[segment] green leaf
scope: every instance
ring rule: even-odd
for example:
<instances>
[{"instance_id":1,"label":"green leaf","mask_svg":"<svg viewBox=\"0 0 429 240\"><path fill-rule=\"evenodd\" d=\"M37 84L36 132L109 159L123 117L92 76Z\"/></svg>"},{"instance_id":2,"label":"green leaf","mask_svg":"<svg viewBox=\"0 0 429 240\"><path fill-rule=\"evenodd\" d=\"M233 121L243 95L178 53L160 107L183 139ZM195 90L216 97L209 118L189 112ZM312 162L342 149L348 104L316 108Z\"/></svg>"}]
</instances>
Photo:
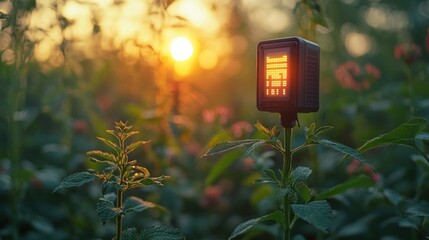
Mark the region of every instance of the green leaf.
<instances>
[{"instance_id":1,"label":"green leaf","mask_svg":"<svg viewBox=\"0 0 429 240\"><path fill-rule=\"evenodd\" d=\"M423 130L427 123L426 119L422 118L414 118L402 124L396 128L384 134L378 136L364 143L359 149L360 152L364 152L374 148L382 146L398 144L403 145L410 146L414 148L418 148L417 141L423 141L423 139L419 139L416 135Z\"/></svg>"},{"instance_id":2,"label":"green leaf","mask_svg":"<svg viewBox=\"0 0 429 240\"><path fill-rule=\"evenodd\" d=\"M138 171L144 175L144 177L149 177L150 175L150 173L148 169L144 167L140 166L132 166L133 171L134 170L137 170Z\"/></svg>"},{"instance_id":3,"label":"green leaf","mask_svg":"<svg viewBox=\"0 0 429 240\"><path fill-rule=\"evenodd\" d=\"M314 122L309 126L311 127L306 127L305 130L306 137L307 141L313 138L316 125Z\"/></svg>"},{"instance_id":4,"label":"green leaf","mask_svg":"<svg viewBox=\"0 0 429 240\"><path fill-rule=\"evenodd\" d=\"M258 120L256 124L254 124L254 125L256 129L264 135L270 138L271 137L273 137L272 132L260 122Z\"/></svg>"},{"instance_id":5,"label":"green leaf","mask_svg":"<svg viewBox=\"0 0 429 240\"><path fill-rule=\"evenodd\" d=\"M363 164L364 164L368 165L371 169L371 170L375 172L373 168L368 164L367 164L365 159L363 155L359 152L354 149L339 143L334 142L324 139L320 140L317 140L316 142L321 145L332 149L340 152L344 154L352 157L358 160Z\"/></svg>"},{"instance_id":6,"label":"green leaf","mask_svg":"<svg viewBox=\"0 0 429 240\"><path fill-rule=\"evenodd\" d=\"M329 204L325 199L321 201L314 201L307 204L292 204L291 207L296 216L304 220L326 233L331 223L332 214L332 210Z\"/></svg>"},{"instance_id":7,"label":"green leaf","mask_svg":"<svg viewBox=\"0 0 429 240\"><path fill-rule=\"evenodd\" d=\"M401 195L394 191L389 189L387 189L383 191L383 195L395 206L397 206L401 203L402 199Z\"/></svg>"},{"instance_id":8,"label":"green leaf","mask_svg":"<svg viewBox=\"0 0 429 240\"><path fill-rule=\"evenodd\" d=\"M169 178L169 176L167 176L161 175L163 176L156 177L152 177L144 178L138 181L139 183L145 185L143 186L152 185L158 185L163 186L164 184L162 183L166 180L165 179Z\"/></svg>"},{"instance_id":9,"label":"green leaf","mask_svg":"<svg viewBox=\"0 0 429 240\"><path fill-rule=\"evenodd\" d=\"M263 176L265 176L266 177L262 177L256 180L255 183L260 184L264 184L264 183L280 185L281 182L280 181L273 170L269 169L264 169L263 172Z\"/></svg>"},{"instance_id":10,"label":"green leaf","mask_svg":"<svg viewBox=\"0 0 429 240\"><path fill-rule=\"evenodd\" d=\"M325 18L319 14L314 18L315 23L316 23L326 28L328 28L328 25Z\"/></svg>"},{"instance_id":11,"label":"green leaf","mask_svg":"<svg viewBox=\"0 0 429 240\"><path fill-rule=\"evenodd\" d=\"M125 240L137 240L139 235L136 228L127 228L126 230L122 231L122 238L120 239ZM113 238L116 239L116 238L117 237Z\"/></svg>"},{"instance_id":12,"label":"green leaf","mask_svg":"<svg viewBox=\"0 0 429 240\"><path fill-rule=\"evenodd\" d=\"M228 239L228 240L233 239L247 232L248 231L257 224L267 221L275 221L282 224L283 220L283 212L281 211L276 211L272 213L261 217L249 220L241 224L236 227L231 235Z\"/></svg>"},{"instance_id":13,"label":"green leaf","mask_svg":"<svg viewBox=\"0 0 429 240\"><path fill-rule=\"evenodd\" d=\"M302 183L295 186L295 190L298 194L301 202L302 201L304 203L308 203L311 199L313 195L313 193L312 191L306 184Z\"/></svg>"},{"instance_id":14,"label":"green leaf","mask_svg":"<svg viewBox=\"0 0 429 240\"><path fill-rule=\"evenodd\" d=\"M110 164L115 166L117 165L113 162L109 160L101 159L103 160L93 157L89 157L89 160L93 162L99 163L103 163Z\"/></svg>"},{"instance_id":15,"label":"green leaf","mask_svg":"<svg viewBox=\"0 0 429 240\"><path fill-rule=\"evenodd\" d=\"M93 155L103 158L108 161L112 162L116 162L116 158L115 155L112 154L107 152L103 152L98 150L94 150L92 151L88 151L86 154L90 156L91 155Z\"/></svg>"},{"instance_id":16,"label":"green leaf","mask_svg":"<svg viewBox=\"0 0 429 240\"><path fill-rule=\"evenodd\" d=\"M110 219L112 219L116 217L120 214L122 214L122 210L114 207L114 206L113 202L110 201L102 197L103 198L100 198L98 203L97 204L97 213L103 225L107 223Z\"/></svg>"},{"instance_id":17,"label":"green leaf","mask_svg":"<svg viewBox=\"0 0 429 240\"><path fill-rule=\"evenodd\" d=\"M203 156L204 157L215 155L217 154L226 152L234 149L248 145L253 145L259 142L265 142L265 140L261 139L244 139L246 140L232 141L222 142L217 144L208 150Z\"/></svg>"},{"instance_id":18,"label":"green leaf","mask_svg":"<svg viewBox=\"0 0 429 240\"><path fill-rule=\"evenodd\" d=\"M424 156L418 155L414 155L413 154L412 159L420 168L426 172L426 174L429 174L429 163L422 157Z\"/></svg>"},{"instance_id":19,"label":"green leaf","mask_svg":"<svg viewBox=\"0 0 429 240\"><path fill-rule=\"evenodd\" d=\"M147 227L142 230L140 236L140 240L184 240L185 236L177 229L172 227L164 226L150 226L152 227Z\"/></svg>"},{"instance_id":20,"label":"green leaf","mask_svg":"<svg viewBox=\"0 0 429 240\"><path fill-rule=\"evenodd\" d=\"M107 145L113 149L118 153L120 150L120 149L116 144L109 140L104 138L98 137L96 138L103 142Z\"/></svg>"},{"instance_id":21,"label":"green leaf","mask_svg":"<svg viewBox=\"0 0 429 240\"><path fill-rule=\"evenodd\" d=\"M265 144L266 141L265 140L261 140L261 141L256 142L247 149L244 154L245 157L249 155L250 155L251 152L258 147L263 146L261 145Z\"/></svg>"},{"instance_id":22,"label":"green leaf","mask_svg":"<svg viewBox=\"0 0 429 240\"><path fill-rule=\"evenodd\" d=\"M298 166L300 167L296 167L292 172L290 177L292 186L300 182L303 182L307 180L310 175L311 175L312 171L310 168L306 167Z\"/></svg>"},{"instance_id":23,"label":"green leaf","mask_svg":"<svg viewBox=\"0 0 429 240\"><path fill-rule=\"evenodd\" d=\"M139 141L134 143L133 143L127 146L125 150L125 151L127 154L133 151L138 148L138 147L143 145L151 141Z\"/></svg>"},{"instance_id":24,"label":"green leaf","mask_svg":"<svg viewBox=\"0 0 429 240\"><path fill-rule=\"evenodd\" d=\"M360 175L346 182L337 185L331 188L327 191L321 193L317 195L316 199L326 199L345 192L346 191L350 189L359 188L366 188L374 185L374 183L371 179L371 178L365 175Z\"/></svg>"},{"instance_id":25,"label":"green leaf","mask_svg":"<svg viewBox=\"0 0 429 240\"><path fill-rule=\"evenodd\" d=\"M229 166L235 161L241 157L241 153L236 151L225 154L219 161L216 162L216 163L212 168L207 177L205 181L205 185L209 185L216 181L219 176L224 173Z\"/></svg>"},{"instance_id":26,"label":"green leaf","mask_svg":"<svg viewBox=\"0 0 429 240\"><path fill-rule=\"evenodd\" d=\"M427 202L425 202L421 201L423 202L414 203L407 209L407 213L409 213L413 215L413 216L424 217L429 217L429 203Z\"/></svg>"},{"instance_id":27,"label":"green leaf","mask_svg":"<svg viewBox=\"0 0 429 240\"><path fill-rule=\"evenodd\" d=\"M60 184L60 185L56 187L53 191L53 193L54 193L59 190L65 188L78 187L86 183L94 181L95 177L95 174L88 172L78 172L66 177Z\"/></svg>"},{"instance_id":28,"label":"green leaf","mask_svg":"<svg viewBox=\"0 0 429 240\"><path fill-rule=\"evenodd\" d=\"M164 210L166 210L161 206L151 202L145 201L137 197L131 196L126 199L123 204L123 210L125 213L130 212L141 212L149 208L156 208Z\"/></svg>"},{"instance_id":29,"label":"green leaf","mask_svg":"<svg viewBox=\"0 0 429 240\"><path fill-rule=\"evenodd\" d=\"M314 131L314 134L317 135L330 130L334 128L333 126L323 126L319 128Z\"/></svg>"}]
</instances>

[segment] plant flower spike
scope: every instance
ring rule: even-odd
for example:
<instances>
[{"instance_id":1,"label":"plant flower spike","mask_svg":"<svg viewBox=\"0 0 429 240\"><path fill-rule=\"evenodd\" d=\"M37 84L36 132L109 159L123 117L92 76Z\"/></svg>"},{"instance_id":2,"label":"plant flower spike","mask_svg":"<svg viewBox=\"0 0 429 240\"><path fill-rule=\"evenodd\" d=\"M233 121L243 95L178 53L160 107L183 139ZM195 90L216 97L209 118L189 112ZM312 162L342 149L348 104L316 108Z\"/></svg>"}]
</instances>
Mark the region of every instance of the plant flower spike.
<instances>
[{"instance_id":1,"label":"plant flower spike","mask_svg":"<svg viewBox=\"0 0 429 240\"><path fill-rule=\"evenodd\" d=\"M134 228L129 228L122 231L123 219L126 214L132 212L140 212L152 208L165 211L165 208L152 202L149 202L135 196L129 196L124 201L124 194L129 190L136 188L152 185L162 185L167 176L152 177L148 169L142 166L137 165L137 160L129 160L129 154L141 146L148 143L148 141L139 141L129 144L125 143L128 138L139 133L138 131L131 131L132 127L121 121L114 124L116 129L105 131L114 137L115 141L112 141L105 138L98 137L98 139L111 148L112 152L105 152L96 150L87 152L90 160L94 162L104 164L106 167L101 171L90 169L88 171L75 173L65 178L53 192L56 192L64 188L78 187L86 183L99 179L102 183L102 191L103 195L99 200L96 207L98 215L103 225L112 219L116 219L116 235L113 239L117 240L161 239L169 239L180 240L185 238L179 230L171 227L163 226L153 226L144 228L139 232Z\"/></svg>"}]
</instances>

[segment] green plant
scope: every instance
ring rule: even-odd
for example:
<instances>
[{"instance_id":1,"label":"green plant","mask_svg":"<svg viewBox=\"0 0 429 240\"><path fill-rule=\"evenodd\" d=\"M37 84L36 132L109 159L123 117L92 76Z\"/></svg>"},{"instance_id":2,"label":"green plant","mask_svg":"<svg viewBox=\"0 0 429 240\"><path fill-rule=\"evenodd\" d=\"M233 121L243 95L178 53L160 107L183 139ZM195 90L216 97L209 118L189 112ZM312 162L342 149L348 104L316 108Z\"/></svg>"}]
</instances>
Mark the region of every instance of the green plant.
<instances>
[{"instance_id":1,"label":"green plant","mask_svg":"<svg viewBox=\"0 0 429 240\"><path fill-rule=\"evenodd\" d=\"M332 128L328 126L317 128L314 123L308 128L306 128L306 141L301 145L292 150L291 143L292 128L284 128L283 137L283 142L281 139L281 127L275 125L271 130L259 122L254 126L266 137L261 139L248 139L230 142L222 142L215 145L206 152L204 156L209 156L221 153L244 146L249 146L244 155L247 155L256 148L263 145L270 145L283 154L283 168L276 171L269 169L263 170L263 177L257 180L256 183L261 184L274 184L278 189L277 197L281 200L282 207L275 211L269 214L243 223L236 227L229 239L232 239L247 232L255 225L267 221L274 221L281 225L283 232L283 239L291 239L291 231L299 217L324 232L328 231L332 215L332 211L329 203L323 198L316 198L305 182L311 174L312 170L310 168L301 166L292 169L292 157L293 153L312 145L318 144L335 150L352 157L366 164L364 157L357 151L344 145L320 138L320 134ZM358 187L368 184L371 181L366 177L361 177L346 185L339 186L340 190L337 193L345 191L351 188Z\"/></svg>"},{"instance_id":2,"label":"green plant","mask_svg":"<svg viewBox=\"0 0 429 240\"><path fill-rule=\"evenodd\" d=\"M264 145L270 145L283 154L283 168L276 171L269 169L263 169L263 177L257 180L257 184L274 184L278 189L277 197L281 200L282 207L271 213L245 222L236 227L229 239L235 238L249 231L256 225L262 222L273 221L281 225L283 232L283 239L290 239L292 229L298 219L304 220L322 231L327 232L331 222L332 212L330 205L326 200L353 188L368 188L373 186L375 182L365 175L359 175L347 181L334 186L327 190L316 194L307 186L306 181L312 173L311 168L300 166L292 169L292 155L305 148L317 144L340 152L357 160L368 168L371 174L375 174L374 169L368 165L362 153L374 148L391 145L402 145L410 147L420 153L421 157L415 157L414 161L426 172L420 179L426 179L429 160L424 147L428 139L428 134L424 132L428 122L422 118L414 118L402 124L389 132L382 134L367 141L357 150L329 140L320 138L320 134L333 128L328 126L317 128L314 123L305 129L305 142L291 151L291 141L292 129L286 127L283 134L284 138L281 142L281 129L278 125L270 129L258 122L255 126L265 137L261 139L247 139L236 141L223 142L216 144L206 152L204 156L210 156L232 150L244 146L248 147L243 155L247 155L258 147ZM396 221L402 227L407 227L415 230L421 235L425 234L423 228L426 224L429 209L426 201L415 201L415 203L410 203L405 210L400 210L405 213L400 217L393 218L389 221ZM396 206L401 202L401 196L389 190L379 189L386 198ZM416 196L421 195L421 187L416 191Z\"/></svg>"},{"instance_id":3,"label":"green plant","mask_svg":"<svg viewBox=\"0 0 429 240\"><path fill-rule=\"evenodd\" d=\"M183 234L178 230L174 228L165 226L153 226L142 229L139 233L135 228L130 228L122 230L124 216L130 212L141 212L147 209L156 208L165 211L163 207L152 202L149 202L135 196L129 196L124 201L124 194L128 191L135 188L140 188L151 185L162 185L167 176L151 177L149 170L142 166L137 165L137 160L129 160L130 153L149 141L139 141L129 144L125 143L128 138L138 133L138 131L131 131L132 127L121 121L115 124L115 130L105 131L116 138L116 143L104 138L99 137L97 138L112 149L113 153L95 150L87 152L91 161L98 163L106 164L106 167L101 171L90 169L88 171L75 173L65 178L58 187L54 188L54 192L64 188L78 187L86 183L99 179L102 183L102 191L103 195L97 204L97 210L98 216L103 224L107 223L111 219L116 219L116 237L112 238L117 240L126 239L184 239Z\"/></svg>"}]
</instances>

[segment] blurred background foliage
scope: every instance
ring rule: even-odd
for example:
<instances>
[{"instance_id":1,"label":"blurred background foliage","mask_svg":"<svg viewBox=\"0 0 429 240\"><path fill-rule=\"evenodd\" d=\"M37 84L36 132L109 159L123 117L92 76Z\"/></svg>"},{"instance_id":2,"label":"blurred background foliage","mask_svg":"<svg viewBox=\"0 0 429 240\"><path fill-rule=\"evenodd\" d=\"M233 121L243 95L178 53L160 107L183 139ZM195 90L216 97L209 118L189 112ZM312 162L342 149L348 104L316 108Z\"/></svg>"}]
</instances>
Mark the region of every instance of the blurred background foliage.
<instances>
[{"instance_id":1,"label":"blurred background foliage","mask_svg":"<svg viewBox=\"0 0 429 240\"><path fill-rule=\"evenodd\" d=\"M199 159L208 145L224 140L258 137L252 124L259 120L268 125L279 124L279 117L275 114L257 112L255 105L255 69L256 45L260 40L298 35L316 42L321 46L321 109L316 113L299 115L301 127L296 129L294 139L297 144L304 140L304 127L313 123L335 126L328 137L356 148L368 139L387 131L413 117L429 118L429 1L347 0L238 0L105 0L42 0L1 0L0 5L0 217L0 239L101 239L113 235L114 227L110 225L102 226L96 217L95 205L100 193L96 186L89 185L84 189L52 195L52 191L66 175L92 166L84 152L101 147L95 136L106 137L105 129L111 129L115 121L127 121L142 133L139 139L152 140L151 144L135 153L135 157L153 171L153 175L166 174L173 177L163 188L148 188L136 193L147 199L153 199L167 207L171 212L163 217L151 212L127 218L126 225L139 227L154 224L153 217L164 224L176 226L190 239L225 239L239 223L273 209L276 202L269 187L253 185L253 181L260 176L258 170L281 164L271 149L263 149L247 158L240 158L240 152L233 152L218 159ZM401 147L389 147L365 153L370 163L376 170L373 187L351 190L330 200L336 214L329 234L322 234L303 222L298 222L296 232L308 239L416 239L429 235L429 190L428 171L416 164L417 155L411 150ZM317 148L295 155L296 165L308 165L314 170L310 182L315 192L321 191L361 173L369 174L362 166L328 151ZM189 38L195 50L187 62L175 62L169 55L169 44L177 35ZM245 239L274 239L278 231L269 226L262 226Z\"/></svg>"}]
</instances>

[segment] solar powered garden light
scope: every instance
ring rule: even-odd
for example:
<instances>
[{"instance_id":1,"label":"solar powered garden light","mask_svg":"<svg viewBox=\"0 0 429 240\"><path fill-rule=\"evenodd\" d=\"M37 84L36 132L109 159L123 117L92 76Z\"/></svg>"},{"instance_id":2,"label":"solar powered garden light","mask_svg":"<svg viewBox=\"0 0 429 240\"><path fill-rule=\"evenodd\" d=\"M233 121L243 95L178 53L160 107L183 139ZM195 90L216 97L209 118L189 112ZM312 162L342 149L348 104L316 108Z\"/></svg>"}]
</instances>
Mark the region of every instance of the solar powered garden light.
<instances>
[{"instance_id":1,"label":"solar powered garden light","mask_svg":"<svg viewBox=\"0 0 429 240\"><path fill-rule=\"evenodd\" d=\"M286 128L292 128L297 120L297 113L317 112L319 108L320 47L316 44L300 37L285 38L261 41L258 45L257 52L257 108L261 111L275 112L280 113L282 126Z\"/></svg>"}]
</instances>

